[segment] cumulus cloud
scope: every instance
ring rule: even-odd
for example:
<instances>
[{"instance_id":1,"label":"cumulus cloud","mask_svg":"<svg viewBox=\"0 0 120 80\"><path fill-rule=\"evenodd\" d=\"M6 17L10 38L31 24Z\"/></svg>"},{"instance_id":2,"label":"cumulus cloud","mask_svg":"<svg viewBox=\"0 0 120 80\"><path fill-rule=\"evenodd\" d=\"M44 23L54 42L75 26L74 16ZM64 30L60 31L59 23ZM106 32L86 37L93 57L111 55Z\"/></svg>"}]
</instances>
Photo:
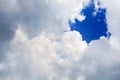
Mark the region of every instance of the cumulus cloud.
<instances>
[{"instance_id":1,"label":"cumulus cloud","mask_svg":"<svg viewBox=\"0 0 120 80\"><path fill-rule=\"evenodd\" d=\"M22 25L22 29L27 33L28 33L29 37L32 37L40 33L41 32L53 32L57 34L62 32L66 29L68 28L67 21L70 17L71 19L77 15L81 7L81 1L76 0L72 0L72 1L67 0L63 2L62 0L55 0L57 1L49 0L34 0L30 1L18 0L10 0L12 1L6 0L0 0L0 34L0 48L1 52L0 55L4 56L3 55L5 54L3 54L6 48L11 40L12 40L19 25ZM6 47L3 47L4 46Z\"/></svg>"},{"instance_id":2,"label":"cumulus cloud","mask_svg":"<svg viewBox=\"0 0 120 80\"><path fill-rule=\"evenodd\" d=\"M18 79L23 80L29 79L32 80L36 79L37 80L41 79L42 80L52 80L57 78L61 80L63 78L69 77L66 70L65 72L62 72L66 75L61 74L61 70L59 73L59 66L60 68L64 64L63 70L65 66L69 68L68 65L71 65L71 61L78 61L83 51L87 46L85 42L82 42L82 40L78 32L68 32L64 33L58 41L55 35L53 34L48 34L42 33L38 36L31 39L29 39L28 35L27 35L19 29L18 29L15 37L12 41L10 47L11 47L9 51L7 53L5 58L6 58L4 63L5 67L1 70L6 73L4 74L3 74L2 78L6 78L8 77L10 78L7 80L10 80L16 78L18 75ZM74 50L73 46L76 46L76 49ZM21 77L23 79L20 79ZM64 37L67 36L69 37ZM78 42L80 43L75 43ZM58 67L56 67L57 65ZM8 76L12 76L10 77ZM4 79L6 80L8 79ZM20 78L19 77L20 75Z\"/></svg>"},{"instance_id":3,"label":"cumulus cloud","mask_svg":"<svg viewBox=\"0 0 120 80\"><path fill-rule=\"evenodd\" d=\"M77 15L79 14L79 10L81 9L81 1L75 0L70 0L72 1L66 0L67 1L58 0L52 1L54 0L31 0L33 1L26 0L28 1L20 0L10 0L12 1L6 0L0 0L0 35L0 49L1 51L0 55L4 55L3 54L6 48L7 45L8 47L9 42L14 36L17 29L19 25L22 25L22 29L27 33L28 33L29 37L32 37L39 34L41 32L53 32L57 34L58 34L69 28L67 24L67 20L69 19L73 19ZM5 48L3 48L3 44L4 45L6 44Z\"/></svg>"},{"instance_id":4,"label":"cumulus cloud","mask_svg":"<svg viewBox=\"0 0 120 80\"><path fill-rule=\"evenodd\" d=\"M119 72L120 62L119 58L120 54L119 55L120 50L113 47L110 43L110 41L104 38L101 38L100 41L94 41L89 45L91 46L87 46L86 42L83 42L78 32L66 32L60 36L60 38L51 33L51 34L42 33L37 36L32 38L32 39L19 28L16 32L15 38L12 41L10 47L11 47L9 51L7 52L5 60L1 64L1 72L4 72L4 74L2 73L1 79L8 80L12 80L10 79L17 80L24 80L28 79L32 80L36 79L37 80L41 79L42 80L85 80L100 79L105 80L103 79L110 80L115 80L113 79L119 80Z\"/></svg>"},{"instance_id":5,"label":"cumulus cloud","mask_svg":"<svg viewBox=\"0 0 120 80\"><path fill-rule=\"evenodd\" d=\"M120 61L119 56L120 51L119 20L119 1L113 2L112 0L106 1L108 0L102 0L101 7L107 7L107 20L108 28L112 34L110 41L102 37L98 40L92 41L89 46L83 41L81 35L77 32L73 31L61 32L68 28L67 20L76 18L82 19L85 18L78 15L82 7L82 4L79 0L70 0L72 1L67 0L63 1L63 0L35 0L28 1L20 0L11 0L11 2L8 0L0 0L0 19L1 17L0 24L0 44L1 49L0 53L2 60L0 60L0 79L3 80L119 80L120 68L119 70L120 65ZM83 5L87 5L89 0L87 0ZM1 53L5 52L4 57ZM2 46L6 44L6 46Z\"/></svg>"}]
</instances>

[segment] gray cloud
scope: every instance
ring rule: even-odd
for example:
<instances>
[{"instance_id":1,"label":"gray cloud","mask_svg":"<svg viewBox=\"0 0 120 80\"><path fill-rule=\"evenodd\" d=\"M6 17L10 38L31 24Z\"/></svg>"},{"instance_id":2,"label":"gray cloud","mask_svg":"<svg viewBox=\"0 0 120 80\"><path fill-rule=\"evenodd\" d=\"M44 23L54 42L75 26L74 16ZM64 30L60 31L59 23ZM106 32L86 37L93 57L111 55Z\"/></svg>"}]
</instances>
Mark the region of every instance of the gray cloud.
<instances>
[{"instance_id":1,"label":"gray cloud","mask_svg":"<svg viewBox=\"0 0 120 80\"><path fill-rule=\"evenodd\" d=\"M2 59L4 57L5 53L7 50L9 45L9 41L11 41L15 34L15 32L17 28L17 21L16 16L17 18L16 11L13 10L12 12L12 8L13 9L9 3L8 4L7 0L0 0L0 59Z\"/></svg>"},{"instance_id":2,"label":"gray cloud","mask_svg":"<svg viewBox=\"0 0 120 80\"><path fill-rule=\"evenodd\" d=\"M76 0L75 1L73 0L70 2L67 0L65 2L58 0L59 1L48 0L42 1L44 0L31 0L33 1L15 0L10 1L8 0L1 0L0 3L1 4L0 8L0 12L4 14L2 15L1 13L1 18L3 15L4 19L5 20L1 20L6 22L0 22L3 24L10 25L15 24L19 25L18 24L22 25L23 29L31 36L33 36L37 34L39 34L39 32L53 32L57 33L61 32L65 30L66 26L68 27L67 20L72 16L76 16L78 13L81 7L81 2ZM4 21L6 20L11 20L9 21ZM9 29L11 28L9 27L8 27ZM69 6L70 4L71 6ZM16 21L17 19L17 23ZM72 2L72 5L71 4ZM14 30L13 31L14 33Z\"/></svg>"},{"instance_id":3,"label":"gray cloud","mask_svg":"<svg viewBox=\"0 0 120 80\"><path fill-rule=\"evenodd\" d=\"M18 0L18 4L20 9L19 16L20 24L22 24L23 25L25 30L30 34L28 35L32 35L39 34L39 32L53 32L57 34L58 33L59 33L63 32L68 25L67 22L69 18L77 13L78 15L78 11L79 11L81 7L77 5L81 5L81 2L77 1L78 0L73 1L73 0L70 2L67 0L64 2L59 0L55 1L51 0L41 0L37 1L39 0L26 1L22 0ZM74 2L79 2L77 3L73 3ZM75 7L78 6L78 8ZM70 4L71 6L69 6ZM72 2L72 5L71 4Z\"/></svg>"}]
</instances>

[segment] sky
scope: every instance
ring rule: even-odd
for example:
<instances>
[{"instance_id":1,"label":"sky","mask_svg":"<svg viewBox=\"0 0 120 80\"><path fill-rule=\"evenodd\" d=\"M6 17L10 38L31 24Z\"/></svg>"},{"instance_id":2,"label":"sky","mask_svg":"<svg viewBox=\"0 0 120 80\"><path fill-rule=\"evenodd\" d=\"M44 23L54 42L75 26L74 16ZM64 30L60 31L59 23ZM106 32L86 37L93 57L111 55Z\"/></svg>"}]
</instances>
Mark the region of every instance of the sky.
<instances>
[{"instance_id":1,"label":"sky","mask_svg":"<svg viewBox=\"0 0 120 80\"><path fill-rule=\"evenodd\" d=\"M120 53L120 26L119 28L120 22L120 11L119 6L120 1L118 0L112 1L114 0L10 0L12 1L6 0L0 0L0 80L120 80L120 57L119 59Z\"/></svg>"},{"instance_id":2,"label":"sky","mask_svg":"<svg viewBox=\"0 0 120 80\"><path fill-rule=\"evenodd\" d=\"M83 9L82 10L80 13L80 14L85 16L85 19L81 21L80 21L77 19L75 19L75 23L72 23L70 20L69 22L71 29L71 31L75 31L73 30L80 32L80 33L82 36L82 40L87 42L89 44L92 40L96 40L100 39L101 36L103 36L109 39L111 34L112 33L108 32L108 29L106 19L106 8L103 8L99 7L96 9L95 10L95 5L94 0L90 0L92 1ZM96 1L96 5L99 6L101 6L99 5L101 4L99 0L97 3Z\"/></svg>"}]
</instances>

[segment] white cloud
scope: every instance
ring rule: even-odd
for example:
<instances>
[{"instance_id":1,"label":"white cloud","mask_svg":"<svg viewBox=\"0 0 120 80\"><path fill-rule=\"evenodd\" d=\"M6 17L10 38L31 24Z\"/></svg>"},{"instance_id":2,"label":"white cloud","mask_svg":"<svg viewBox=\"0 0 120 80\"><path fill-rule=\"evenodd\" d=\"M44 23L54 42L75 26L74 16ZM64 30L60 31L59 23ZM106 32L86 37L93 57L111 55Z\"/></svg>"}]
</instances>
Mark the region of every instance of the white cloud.
<instances>
[{"instance_id":1,"label":"white cloud","mask_svg":"<svg viewBox=\"0 0 120 80\"><path fill-rule=\"evenodd\" d=\"M3 80L119 80L120 68L119 70L120 64L120 60L119 58L120 54L120 50L119 21L120 21L119 14L119 1L117 0L113 2L112 0L107 1L107 0L102 1L102 5L106 6L108 11L107 14L108 27L110 31L112 34L110 41L104 38L102 38L99 40L92 41L89 46L84 42L82 40L81 36L78 32L72 31L65 32L60 34L56 34L58 33L57 31L61 31L60 27L65 30L68 25L67 22L68 18L72 19L78 16L79 10L80 8L81 10L81 1L79 4L79 0L70 0L72 1L66 0L67 1L59 0L48 0L44 1L40 0L41 1L35 0L30 1L18 0L17 3L13 0L13 3L9 3L9 7L7 5L6 9L7 11L7 8L12 8L14 3L19 6L20 14L20 18L19 16L20 21L20 23L18 19L19 26L12 41L10 42L10 46L5 55L4 60L0 62L0 79ZM31 37L29 37L29 33L33 34L37 32L39 34L38 35ZM56 31L57 32L55 32L51 30L56 29ZM86 2L83 4L85 5L88 3ZM118 12L115 11L117 10Z\"/></svg>"},{"instance_id":2,"label":"white cloud","mask_svg":"<svg viewBox=\"0 0 120 80\"><path fill-rule=\"evenodd\" d=\"M62 77L66 79L67 77L69 78L68 74L67 76L68 71L65 72L66 76L66 78L64 75L55 72L58 71L57 66L55 65L59 65L60 67L63 65L69 68L69 64L70 66L72 61L77 61L81 58L82 54L82 53L87 46L88 45L84 42L82 42L82 40L78 32L66 32L60 36L59 37L57 36L56 38L55 34L51 33L52 34L41 33L37 36L32 38L29 38L27 34L25 34L20 28L16 31L16 35L14 39L12 40L10 49L6 55L5 63L6 68L4 72L9 72L8 75L5 75L3 76L7 77L11 75L14 75L8 78L11 79L16 79L15 75L16 76L21 80L25 80L31 78L31 80L37 79L36 80L40 79L45 80L47 79L52 80L58 76L58 77L58 78L62 79ZM22 77L19 78L19 75L20 76ZM61 75L63 76L59 77ZM23 79L20 79L21 78Z\"/></svg>"},{"instance_id":3,"label":"white cloud","mask_svg":"<svg viewBox=\"0 0 120 80\"><path fill-rule=\"evenodd\" d=\"M107 1L109 0L101 0L102 2L102 6L105 6L107 8L107 12L106 16L108 25L108 28L112 35L111 40L110 38L111 44L111 46L112 44L114 48L120 48L120 34L119 36L120 32L119 30L120 30L119 24L120 26L119 20L120 22L120 15L119 17L120 12L119 8L120 6L119 5L120 1L118 0L115 1L111 0Z\"/></svg>"}]
</instances>

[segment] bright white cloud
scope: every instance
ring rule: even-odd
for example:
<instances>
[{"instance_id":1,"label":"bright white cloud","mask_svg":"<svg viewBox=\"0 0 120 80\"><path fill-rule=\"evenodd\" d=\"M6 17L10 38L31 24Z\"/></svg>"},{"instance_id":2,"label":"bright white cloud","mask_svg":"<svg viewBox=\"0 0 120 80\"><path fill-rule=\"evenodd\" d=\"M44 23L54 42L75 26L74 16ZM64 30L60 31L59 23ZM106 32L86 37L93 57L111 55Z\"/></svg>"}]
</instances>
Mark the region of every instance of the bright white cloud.
<instances>
[{"instance_id":1,"label":"bright white cloud","mask_svg":"<svg viewBox=\"0 0 120 80\"><path fill-rule=\"evenodd\" d=\"M58 77L58 78L62 79L62 77L65 78L69 77L67 73L69 72L65 71L66 77L63 75L55 72L59 70L60 69L56 69L60 66L61 68L63 65L67 67L67 66L71 65L71 62L76 61L77 61L81 58L82 54L82 53L87 46L88 45L84 42L82 42L82 40L78 32L66 32L62 34L59 38L57 37L53 34L40 33L39 36L33 37L32 39L27 36L29 35L25 34L20 28L16 31L16 35L15 37L11 43L11 47L6 56L5 63L6 63L5 65L6 67L5 72L9 71L9 74L4 76L7 77L11 75L14 75L8 78L11 79L9 80L16 78L15 76L21 76L22 79L21 79L18 77L20 80L24 80L31 78L31 80L36 79L36 80L40 79L44 80L45 79L53 80L53 79ZM59 65L58 67L55 65ZM61 77L58 76L62 75L61 76Z\"/></svg>"}]
</instances>

